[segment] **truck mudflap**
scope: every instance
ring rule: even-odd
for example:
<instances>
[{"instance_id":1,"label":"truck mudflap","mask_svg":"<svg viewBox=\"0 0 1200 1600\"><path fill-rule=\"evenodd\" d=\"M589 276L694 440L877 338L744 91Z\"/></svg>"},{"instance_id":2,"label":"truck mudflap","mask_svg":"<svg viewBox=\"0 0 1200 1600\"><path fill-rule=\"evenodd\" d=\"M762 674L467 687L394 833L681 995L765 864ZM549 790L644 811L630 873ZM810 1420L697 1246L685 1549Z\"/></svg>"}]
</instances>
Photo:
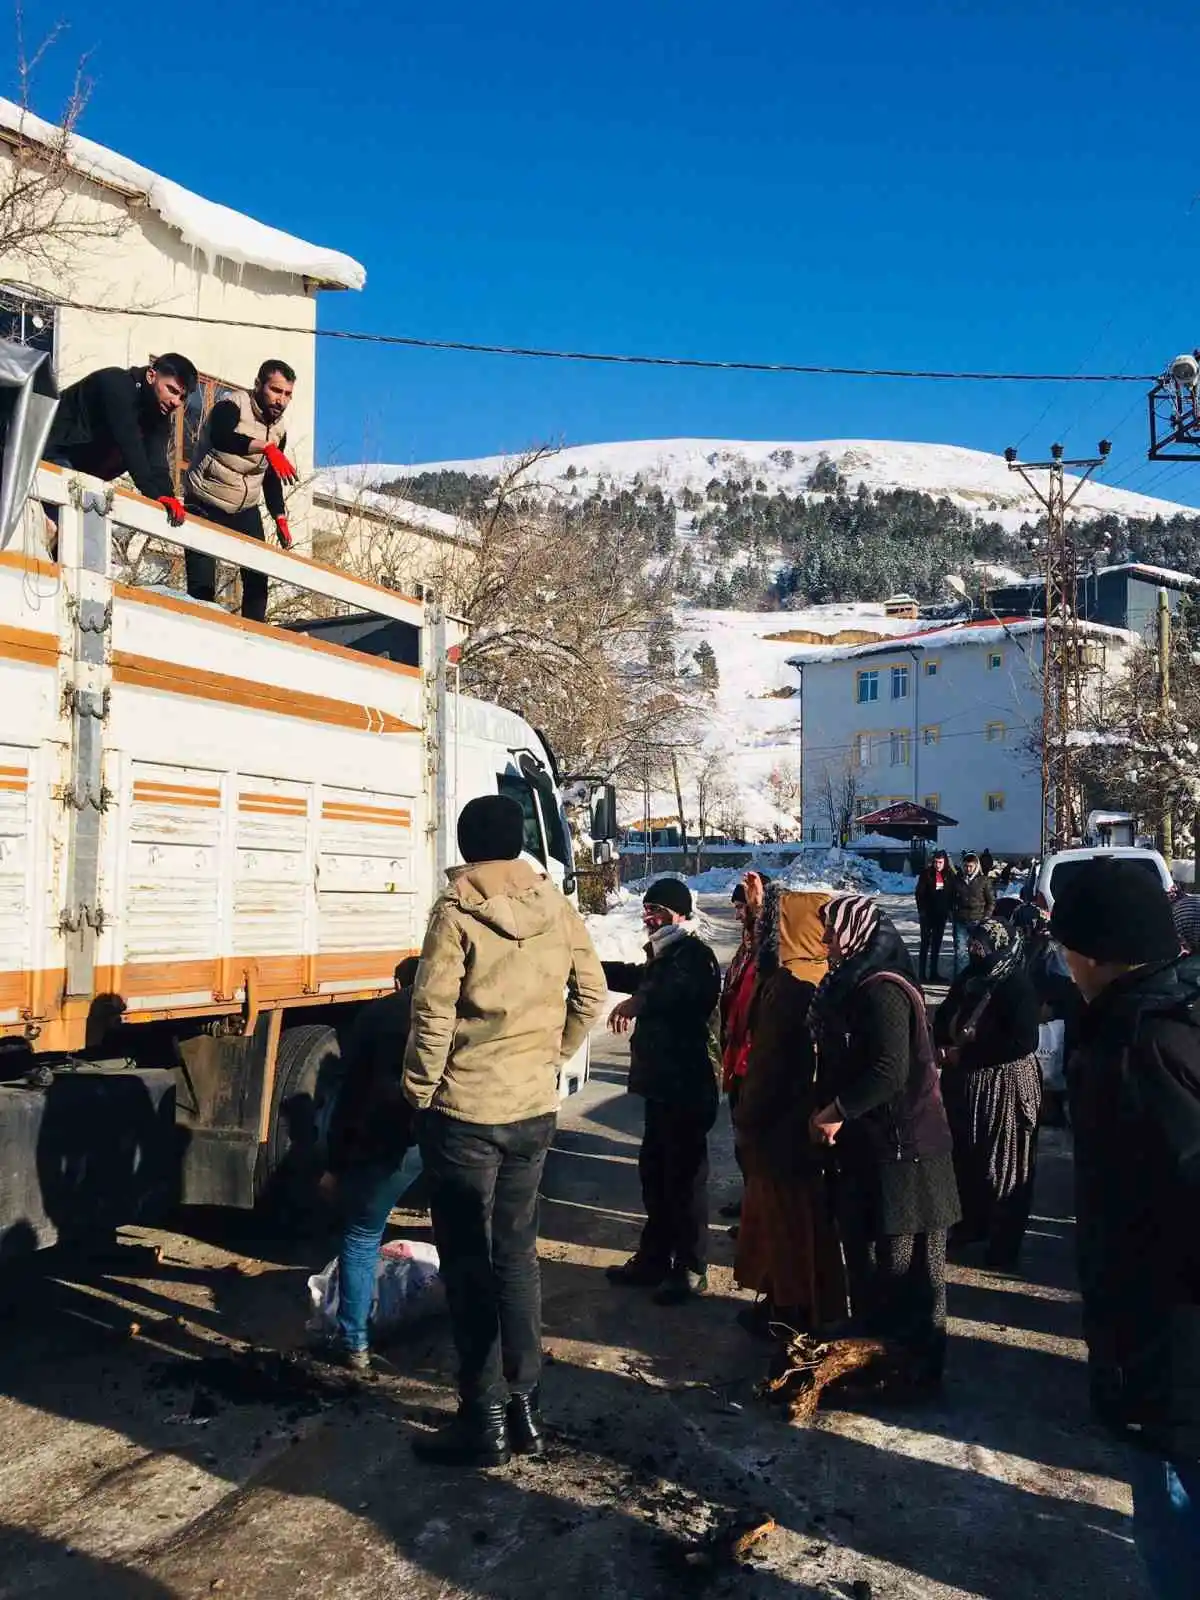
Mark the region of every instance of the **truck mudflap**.
<instances>
[{"instance_id":1,"label":"truck mudflap","mask_svg":"<svg viewBox=\"0 0 1200 1600\"><path fill-rule=\"evenodd\" d=\"M175 1122L175 1075L171 1070L91 1066L55 1072L46 1087L0 1084L0 1260L26 1254L64 1240L93 1238L128 1222L162 1217L178 1200L181 1137L187 1137Z\"/></svg>"}]
</instances>

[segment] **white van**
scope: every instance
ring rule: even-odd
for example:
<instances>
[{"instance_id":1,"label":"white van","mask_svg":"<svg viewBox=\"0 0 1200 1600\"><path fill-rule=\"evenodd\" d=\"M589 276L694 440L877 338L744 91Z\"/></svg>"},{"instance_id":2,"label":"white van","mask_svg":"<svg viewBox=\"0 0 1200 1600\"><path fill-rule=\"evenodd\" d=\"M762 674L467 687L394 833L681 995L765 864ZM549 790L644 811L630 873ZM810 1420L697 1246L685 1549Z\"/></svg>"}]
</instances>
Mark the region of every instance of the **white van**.
<instances>
[{"instance_id":1,"label":"white van","mask_svg":"<svg viewBox=\"0 0 1200 1600\"><path fill-rule=\"evenodd\" d=\"M1088 863L1102 859L1133 860L1157 877L1165 892L1172 889L1171 875L1161 854L1157 850L1131 846L1115 846L1107 848L1097 847L1070 849L1044 858L1033 870L1023 898L1030 899L1048 914L1052 911L1056 895L1060 894L1067 883Z\"/></svg>"}]
</instances>

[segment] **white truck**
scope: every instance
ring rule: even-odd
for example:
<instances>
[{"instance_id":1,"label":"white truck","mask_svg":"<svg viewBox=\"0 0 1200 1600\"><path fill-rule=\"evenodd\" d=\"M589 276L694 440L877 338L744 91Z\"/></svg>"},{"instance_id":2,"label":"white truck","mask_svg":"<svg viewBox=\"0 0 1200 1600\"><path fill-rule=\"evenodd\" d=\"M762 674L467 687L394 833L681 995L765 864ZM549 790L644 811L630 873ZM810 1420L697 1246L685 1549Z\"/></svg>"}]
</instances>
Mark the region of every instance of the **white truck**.
<instances>
[{"instance_id":1,"label":"white truck","mask_svg":"<svg viewBox=\"0 0 1200 1600\"><path fill-rule=\"evenodd\" d=\"M430 905L455 857L454 819L469 797L499 790L519 799L526 813L526 848L569 894L575 873L553 754L521 716L455 693L457 626L435 607L195 519L169 532L161 508L133 494L43 465L36 471L35 498L59 511L56 559L19 531L0 555L0 1259L53 1242L83 1225L111 1227L175 1201L249 1207L270 1194L305 1195L321 1166L322 1140L339 1082L338 1035L361 1004L390 991L396 962L419 949ZM254 623L174 592L130 586L114 577L113 525L205 552L335 604L341 615L290 628ZM586 1059L571 1065L564 1091L586 1076Z\"/></svg>"}]
</instances>

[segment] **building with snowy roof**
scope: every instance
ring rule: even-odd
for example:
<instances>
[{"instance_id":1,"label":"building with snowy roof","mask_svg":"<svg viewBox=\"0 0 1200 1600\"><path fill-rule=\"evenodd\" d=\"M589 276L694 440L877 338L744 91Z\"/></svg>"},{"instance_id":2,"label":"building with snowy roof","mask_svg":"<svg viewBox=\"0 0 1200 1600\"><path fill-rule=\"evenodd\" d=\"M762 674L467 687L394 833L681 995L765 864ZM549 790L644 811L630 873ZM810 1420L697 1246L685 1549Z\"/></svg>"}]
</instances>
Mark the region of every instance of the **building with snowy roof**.
<instances>
[{"instance_id":1,"label":"building with snowy roof","mask_svg":"<svg viewBox=\"0 0 1200 1600\"><path fill-rule=\"evenodd\" d=\"M366 278L363 266L340 252L302 240L197 194L78 134L37 118L12 101L0 99L0 195L12 194L23 173L42 174L45 213L58 219L58 232L45 233L44 248L0 253L0 335L50 351L60 387L99 367L131 367L174 349L192 358L205 380L178 420L174 455L181 470L206 412L225 388L248 386L264 358L279 357L297 370L296 391L287 419L288 452L300 470L301 483L289 493L289 514L296 538L308 538L312 497L306 485L314 460L317 295L324 291L362 288Z\"/></svg>"},{"instance_id":2,"label":"building with snowy roof","mask_svg":"<svg viewBox=\"0 0 1200 1600\"><path fill-rule=\"evenodd\" d=\"M1042 712L1041 668L1045 623L1040 617L938 627L867 645L802 649L788 659L801 672L802 813L805 839L832 843L843 811L863 816L891 803L910 801L958 819L958 826L941 831L938 840L954 854L986 847L999 857L1036 853L1041 831L1040 759L1037 746ZM1082 672L1097 689L1112 674L1137 637L1127 629L1081 622Z\"/></svg>"},{"instance_id":3,"label":"building with snowy roof","mask_svg":"<svg viewBox=\"0 0 1200 1600\"><path fill-rule=\"evenodd\" d=\"M323 471L313 479L313 557L418 597L429 590L439 595L454 591L464 574L463 564L476 561L481 534L467 519L367 486L374 481L370 468L355 467Z\"/></svg>"},{"instance_id":4,"label":"building with snowy roof","mask_svg":"<svg viewBox=\"0 0 1200 1600\"><path fill-rule=\"evenodd\" d=\"M1200 599L1200 576L1135 562L1112 565L1078 576L1077 609L1080 616L1097 623L1132 631L1144 638L1151 638L1157 626L1158 589L1166 589L1172 615L1177 615L1184 598ZM998 615L1045 615L1045 588L1043 580L1033 578L990 591L989 604Z\"/></svg>"}]
</instances>

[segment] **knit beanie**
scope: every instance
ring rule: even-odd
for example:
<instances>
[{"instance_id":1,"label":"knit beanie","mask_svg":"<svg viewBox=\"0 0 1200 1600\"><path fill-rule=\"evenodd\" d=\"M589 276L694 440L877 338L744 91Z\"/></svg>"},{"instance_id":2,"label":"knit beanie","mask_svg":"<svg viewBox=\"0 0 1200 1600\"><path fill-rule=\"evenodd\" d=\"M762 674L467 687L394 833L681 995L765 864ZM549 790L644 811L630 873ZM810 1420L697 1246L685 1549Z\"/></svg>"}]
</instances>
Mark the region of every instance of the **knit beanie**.
<instances>
[{"instance_id":1,"label":"knit beanie","mask_svg":"<svg viewBox=\"0 0 1200 1600\"><path fill-rule=\"evenodd\" d=\"M470 863L492 860L514 860L520 855L524 841L524 815L521 805L511 797L497 794L477 797L468 802L460 814L457 831L459 849L464 861Z\"/></svg>"},{"instance_id":2,"label":"knit beanie","mask_svg":"<svg viewBox=\"0 0 1200 1600\"><path fill-rule=\"evenodd\" d=\"M1134 966L1170 960L1179 954L1180 942L1173 920L1171 903L1156 874L1138 861L1110 858L1093 860L1080 867L1055 900L1050 923L1051 936L1069 950L1094 960Z\"/></svg>"},{"instance_id":3,"label":"knit beanie","mask_svg":"<svg viewBox=\"0 0 1200 1600\"><path fill-rule=\"evenodd\" d=\"M690 918L693 912L693 904L691 892L683 881L677 878L666 877L656 881L645 892L642 903L646 906L655 906L665 909L685 918Z\"/></svg>"}]
</instances>

